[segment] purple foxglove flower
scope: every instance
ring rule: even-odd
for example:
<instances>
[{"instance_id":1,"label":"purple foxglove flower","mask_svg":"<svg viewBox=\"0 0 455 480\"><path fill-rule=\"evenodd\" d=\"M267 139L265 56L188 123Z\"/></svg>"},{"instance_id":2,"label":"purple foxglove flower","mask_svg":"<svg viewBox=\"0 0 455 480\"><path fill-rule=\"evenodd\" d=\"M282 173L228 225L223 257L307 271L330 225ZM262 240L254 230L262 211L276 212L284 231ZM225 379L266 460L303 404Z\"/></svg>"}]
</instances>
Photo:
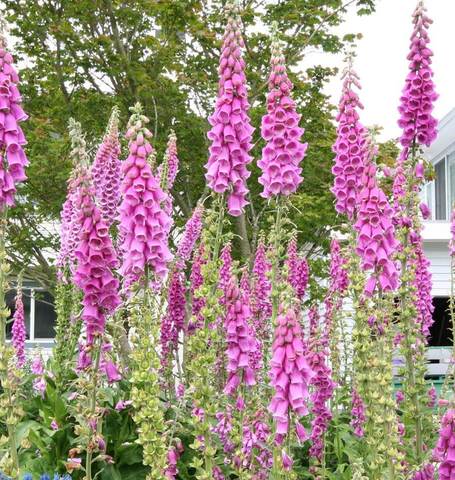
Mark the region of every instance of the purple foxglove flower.
<instances>
[{"instance_id":1,"label":"purple foxglove flower","mask_svg":"<svg viewBox=\"0 0 455 480\"><path fill-rule=\"evenodd\" d=\"M358 437L364 437L364 425L366 420L365 413L365 409L363 401L356 389L353 389L352 394L352 403L351 416L352 418L350 424L354 431L354 434Z\"/></svg>"},{"instance_id":2,"label":"purple foxglove flower","mask_svg":"<svg viewBox=\"0 0 455 480\"><path fill-rule=\"evenodd\" d=\"M185 324L186 304L186 289L184 275L180 270L174 270L171 275L168 292L167 311L163 319L161 326L161 361L163 367L168 366L172 356L176 351L178 347L178 340L180 332L184 331Z\"/></svg>"},{"instance_id":3,"label":"purple foxglove flower","mask_svg":"<svg viewBox=\"0 0 455 480\"><path fill-rule=\"evenodd\" d=\"M118 266L117 257L110 238L108 227L94 201L94 189L90 183L90 178L88 175L81 186L79 202L77 208L80 213L79 221L80 229L80 241L76 250L77 268L74 277L74 282L83 291L83 305L82 318L85 323L87 345L91 345L95 337L104 333L106 317L114 312L121 302L118 292L120 282L114 277L112 270Z\"/></svg>"},{"instance_id":4,"label":"purple foxglove flower","mask_svg":"<svg viewBox=\"0 0 455 480\"><path fill-rule=\"evenodd\" d=\"M165 191L170 191L173 186L179 170L179 160L177 150L177 138L174 130L171 130L168 139L167 148L166 148L164 165L163 163L158 169L159 179L160 177L160 183Z\"/></svg>"},{"instance_id":5,"label":"purple foxglove flower","mask_svg":"<svg viewBox=\"0 0 455 480\"><path fill-rule=\"evenodd\" d=\"M228 293L228 288L232 278L232 267L231 244L227 243L223 248L220 255L221 262L222 262L219 274L219 281L218 283L219 287L223 293L223 297L221 299L221 303L224 304Z\"/></svg>"},{"instance_id":6,"label":"purple foxglove flower","mask_svg":"<svg viewBox=\"0 0 455 480\"><path fill-rule=\"evenodd\" d=\"M177 259L177 268L183 269L185 264L190 258L196 244L199 239L202 229L202 222L203 206L197 206L194 211L192 216L186 223L184 232L179 242L176 255Z\"/></svg>"},{"instance_id":7,"label":"purple foxglove flower","mask_svg":"<svg viewBox=\"0 0 455 480\"><path fill-rule=\"evenodd\" d=\"M258 164L262 171L258 181L264 187L261 197L270 198L277 195L289 195L295 193L298 187L303 180L300 164L305 155L307 144L300 141L304 130L298 126L301 117L296 111L296 106L291 97L291 93L293 86L287 75L284 55L278 41L274 39L272 47L271 72L269 78L269 92L267 98L267 113L262 119L261 134L266 143L262 151L262 157Z\"/></svg>"},{"instance_id":8,"label":"purple foxglove flower","mask_svg":"<svg viewBox=\"0 0 455 480\"><path fill-rule=\"evenodd\" d=\"M383 190L378 186L376 178L376 168L370 156L365 162L362 180L363 187L358 196L358 216L354 227L357 232L357 244L356 251L361 259L362 270L370 272L365 289L365 294L370 297L378 289L385 292L397 290L399 278L397 266L394 257L399 244L395 237L395 228L393 224L393 211Z\"/></svg>"},{"instance_id":9,"label":"purple foxglove flower","mask_svg":"<svg viewBox=\"0 0 455 480\"><path fill-rule=\"evenodd\" d=\"M204 248L202 244L194 255L191 269L190 280L190 290L192 303L191 306L191 311L193 319L188 326L188 333L190 333L201 326L203 324L204 320L201 312L205 304L205 299L199 296L198 295L198 289L203 285L202 267L206 262L204 254Z\"/></svg>"},{"instance_id":10,"label":"purple foxglove flower","mask_svg":"<svg viewBox=\"0 0 455 480\"><path fill-rule=\"evenodd\" d=\"M59 426L56 420L54 419L53 419L50 425L51 429L55 431L59 429Z\"/></svg>"},{"instance_id":11,"label":"purple foxglove flower","mask_svg":"<svg viewBox=\"0 0 455 480\"><path fill-rule=\"evenodd\" d=\"M43 375L44 373L44 364L41 355L37 355L33 360L31 366L31 372L35 375Z\"/></svg>"},{"instance_id":12,"label":"purple foxglove flower","mask_svg":"<svg viewBox=\"0 0 455 480\"><path fill-rule=\"evenodd\" d=\"M282 459L283 469L286 471L291 471L292 467L294 462L293 461L283 449L282 452Z\"/></svg>"},{"instance_id":13,"label":"purple foxglove flower","mask_svg":"<svg viewBox=\"0 0 455 480\"><path fill-rule=\"evenodd\" d=\"M26 330L24 312L24 307L22 297L22 289L19 284L16 296L15 307L15 311L13 316L12 335L12 344L14 348L16 357L16 363L19 368L23 367L25 363L25 350Z\"/></svg>"},{"instance_id":14,"label":"purple foxglove flower","mask_svg":"<svg viewBox=\"0 0 455 480\"><path fill-rule=\"evenodd\" d=\"M423 202L421 202L419 207L423 218L425 220L429 220L431 217L431 211L427 204Z\"/></svg>"},{"instance_id":15,"label":"purple foxglove flower","mask_svg":"<svg viewBox=\"0 0 455 480\"><path fill-rule=\"evenodd\" d=\"M365 136L367 131L360 123L357 109L363 107L357 94L354 90L354 86L360 89L359 78L350 65L344 74L342 95L339 107L337 137L333 150L336 155L335 164L332 169L334 177L334 184L332 191L336 198L336 208L337 212L345 214L350 218L354 216L358 203L358 195L362 185L362 178L364 170L365 157L367 153Z\"/></svg>"},{"instance_id":16,"label":"purple foxglove flower","mask_svg":"<svg viewBox=\"0 0 455 480\"><path fill-rule=\"evenodd\" d=\"M437 121L432 115L433 105L438 96L433 81L433 72L431 66L433 53L429 47L429 40L428 30L432 21L427 15L423 3L419 2L413 14L413 22L414 26L411 38L410 51L407 57L409 61L409 70L400 100L399 112L400 116L398 124L403 131L400 142L405 149L404 157L407 157L409 149L413 144L430 146L437 136Z\"/></svg>"},{"instance_id":17,"label":"purple foxglove flower","mask_svg":"<svg viewBox=\"0 0 455 480\"><path fill-rule=\"evenodd\" d=\"M269 340L271 333L269 320L272 313L271 290L271 283L268 275L271 270L271 265L267 258L265 245L261 239L257 248L253 267L252 284L253 282L252 293L251 308L253 316L253 323L258 339L263 342Z\"/></svg>"},{"instance_id":18,"label":"purple foxglove flower","mask_svg":"<svg viewBox=\"0 0 455 480\"><path fill-rule=\"evenodd\" d=\"M2 132L0 142L1 150L0 159L0 211L6 207L14 205L14 198L17 184L26 180L25 168L29 163L22 147L27 143L24 135L19 123L28 118L21 106L22 98L18 89L19 81L19 77L13 65L13 57L6 49L6 40L2 34L0 41L0 131Z\"/></svg>"},{"instance_id":19,"label":"purple foxglove flower","mask_svg":"<svg viewBox=\"0 0 455 480\"><path fill-rule=\"evenodd\" d=\"M103 367L104 371L106 375L108 382L111 383L120 381L122 378L117 366L111 361L105 361Z\"/></svg>"},{"instance_id":20,"label":"purple foxglove flower","mask_svg":"<svg viewBox=\"0 0 455 480\"><path fill-rule=\"evenodd\" d=\"M108 227L113 223L118 214L118 207L120 199L120 176L121 164L119 158L121 149L120 146L118 128L118 118L119 112L117 107L114 106L109 122L107 131L100 145L93 164L91 170L97 200L97 204L102 216Z\"/></svg>"},{"instance_id":21,"label":"purple foxglove flower","mask_svg":"<svg viewBox=\"0 0 455 480\"><path fill-rule=\"evenodd\" d=\"M441 427L438 440L435 448L433 451L433 458L439 463L439 467L438 471L440 480L451 480L455 475L455 410L449 409L444 415L441 421Z\"/></svg>"},{"instance_id":22,"label":"purple foxglove flower","mask_svg":"<svg viewBox=\"0 0 455 480\"><path fill-rule=\"evenodd\" d=\"M426 464L425 466L421 468L418 472L415 472L412 478L412 480L434 480L435 476L435 470L433 465L431 464Z\"/></svg>"},{"instance_id":23,"label":"purple foxglove flower","mask_svg":"<svg viewBox=\"0 0 455 480\"><path fill-rule=\"evenodd\" d=\"M207 136L211 142L209 159L206 165L206 179L210 188L217 193L227 193L228 210L231 215L238 216L242 214L244 208L247 204L246 196L248 192L246 181L250 174L246 167L252 159L248 152L252 149L252 134L253 130L248 115L249 104L247 98L246 78L244 73L245 65L241 52L244 45L241 33L241 20L235 8L231 6L223 41L219 66L219 88L214 113L210 116L209 121L212 127Z\"/></svg>"},{"instance_id":24,"label":"purple foxglove flower","mask_svg":"<svg viewBox=\"0 0 455 480\"><path fill-rule=\"evenodd\" d=\"M230 396L234 396L239 386L243 383L247 386L251 386L256 384L256 375L252 363L257 346L255 339L249 326L249 322L251 314L247 299L242 295L233 277L232 277L226 288L226 312L225 323L227 350L227 369L228 376L224 391Z\"/></svg>"},{"instance_id":25,"label":"purple foxglove flower","mask_svg":"<svg viewBox=\"0 0 455 480\"><path fill-rule=\"evenodd\" d=\"M123 178L121 188L121 192L123 196L120 208L120 223L119 228L122 240L121 248L123 255L123 263L120 270L129 285L138 280L144 275L145 267L149 266L156 280L164 279L168 271L167 264L173 259L168 246L168 233L170 229L171 219L163 209L162 204L168 196L161 188L157 179L154 175L148 160L153 151L149 139L152 134L145 126L148 120L141 112L141 106L137 104L131 117L126 135L129 142L129 155L122 165Z\"/></svg>"},{"instance_id":26,"label":"purple foxglove flower","mask_svg":"<svg viewBox=\"0 0 455 480\"><path fill-rule=\"evenodd\" d=\"M115 406L115 408L118 412L119 411L123 410L129 406L132 405L133 402L130 400L125 401L123 400L119 400Z\"/></svg>"},{"instance_id":27,"label":"purple foxglove flower","mask_svg":"<svg viewBox=\"0 0 455 480\"><path fill-rule=\"evenodd\" d=\"M305 355L307 348L304 343L301 328L294 310L290 308L285 313L281 313L278 317L274 341L272 345L272 357L270 365L270 372L271 384L274 388L274 394L269 406L269 410L275 421L275 442L281 444L289 431L290 415L292 411L299 417L308 414L307 403L309 399L308 386L314 375Z\"/></svg>"},{"instance_id":28,"label":"purple foxglove flower","mask_svg":"<svg viewBox=\"0 0 455 480\"><path fill-rule=\"evenodd\" d=\"M287 258L286 262L289 271L288 276L288 281L293 288L298 298L302 300L305 295L309 279L309 268L306 259L298 255L297 246L297 241L295 236L293 236L288 245Z\"/></svg>"}]
</instances>

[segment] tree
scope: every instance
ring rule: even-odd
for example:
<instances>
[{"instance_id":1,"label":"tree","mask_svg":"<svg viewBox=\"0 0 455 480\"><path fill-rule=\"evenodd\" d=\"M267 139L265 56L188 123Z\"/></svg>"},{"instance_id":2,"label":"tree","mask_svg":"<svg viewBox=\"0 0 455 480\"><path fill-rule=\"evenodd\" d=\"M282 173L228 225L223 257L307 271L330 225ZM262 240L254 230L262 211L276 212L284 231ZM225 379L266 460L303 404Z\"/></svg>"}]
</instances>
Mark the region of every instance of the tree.
<instances>
[{"instance_id":1,"label":"tree","mask_svg":"<svg viewBox=\"0 0 455 480\"><path fill-rule=\"evenodd\" d=\"M14 226L9 234L17 268L34 264L39 282L49 288L53 286L52 251L57 245L55 232L47 232L43 226L55 224L66 192L65 183L71 169L66 126L70 115L82 122L93 145L101 138L112 106L116 104L120 107L124 125L128 115L128 107L140 100L151 120L155 146L161 157L169 129L173 126L179 138L179 154L182 164L173 192L177 226L185 221L204 189L204 165L207 158L206 118L211 109L217 85L217 62L224 23L222 12L225 1L189 0L158 1L150 0L3 0L16 41L14 45L18 58L27 60L27 65L21 72L25 107L31 118L25 126L31 164L28 170L29 180L20 190L22 200L12 214ZM241 0L245 32L247 73L250 86L253 122L257 126L264 111L270 40L267 33L272 22L276 21L287 47L285 51L306 133L304 137L310 144L304 163L305 180L295 199L291 217L302 237L314 249L327 246L325 225L336 222L330 193L332 156L331 147L334 137L330 106L321 88L334 71L320 66L303 72L299 64L309 49L321 49L327 52L339 52L357 38L353 35L339 37L332 30L343 21L347 6L355 5L360 15L374 11L374 0ZM258 195L257 167L253 167L250 183L252 206L239 224L239 232L254 238L254 225L266 223L266 207ZM255 133L254 158L259 158L262 146L258 129Z\"/></svg>"}]
</instances>

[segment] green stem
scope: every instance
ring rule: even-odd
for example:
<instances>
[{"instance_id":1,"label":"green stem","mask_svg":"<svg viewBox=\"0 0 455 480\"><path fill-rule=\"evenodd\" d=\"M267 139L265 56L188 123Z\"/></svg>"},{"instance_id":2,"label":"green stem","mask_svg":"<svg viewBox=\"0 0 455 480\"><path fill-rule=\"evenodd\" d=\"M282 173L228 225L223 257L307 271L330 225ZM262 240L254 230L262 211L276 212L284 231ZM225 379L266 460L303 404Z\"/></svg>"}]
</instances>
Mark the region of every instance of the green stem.
<instances>
[{"instance_id":1,"label":"green stem","mask_svg":"<svg viewBox=\"0 0 455 480\"><path fill-rule=\"evenodd\" d=\"M278 315L279 305L279 294L278 275L278 271L280 260L280 255L279 255L281 247L280 242L280 235L282 220L282 207L279 196L277 197L276 204L276 218L274 232L274 252L272 267L272 276L271 280L272 286L272 317L271 321L272 329L275 325L276 319Z\"/></svg>"},{"instance_id":2,"label":"green stem","mask_svg":"<svg viewBox=\"0 0 455 480\"><path fill-rule=\"evenodd\" d=\"M90 397L89 412L89 418L93 418L96 413L96 401L97 395L98 377L99 379L98 372L100 363L101 355L101 337L99 337L95 340L94 349L95 358L92 370L91 381L92 389ZM86 461L86 480L92 480L92 470L93 448L90 444L90 440L87 446Z\"/></svg>"}]
</instances>

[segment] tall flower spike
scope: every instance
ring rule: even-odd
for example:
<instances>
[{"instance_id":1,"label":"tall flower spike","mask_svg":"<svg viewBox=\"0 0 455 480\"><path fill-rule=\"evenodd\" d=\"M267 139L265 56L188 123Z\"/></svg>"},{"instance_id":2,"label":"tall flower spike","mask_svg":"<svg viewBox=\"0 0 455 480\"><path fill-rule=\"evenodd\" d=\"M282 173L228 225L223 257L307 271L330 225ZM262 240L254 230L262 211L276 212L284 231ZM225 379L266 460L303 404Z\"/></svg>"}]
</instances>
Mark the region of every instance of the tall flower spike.
<instances>
[{"instance_id":1,"label":"tall flower spike","mask_svg":"<svg viewBox=\"0 0 455 480\"><path fill-rule=\"evenodd\" d=\"M147 265L159 280L164 278L168 270L167 265L172 258L168 245L168 234L172 220L161 206L167 196L163 191L148 162L153 150L148 139L153 135L146 127L149 119L143 115L140 104L136 104L130 119L126 136L129 141L129 155L122 165L123 178L121 188L123 198L120 207L120 232L122 239L121 247L124 258L121 273L128 279L127 284L136 281L144 274Z\"/></svg>"},{"instance_id":2,"label":"tall flower spike","mask_svg":"<svg viewBox=\"0 0 455 480\"><path fill-rule=\"evenodd\" d=\"M231 277L226 292L226 304L227 312L225 320L228 362L227 367L228 377L225 388L225 393L229 395L234 395L243 381L247 386L251 386L256 383L254 370L251 367L251 357L255 350L256 346L249 327L248 323L251 313L247 302L243 298L235 280Z\"/></svg>"},{"instance_id":3,"label":"tall flower spike","mask_svg":"<svg viewBox=\"0 0 455 480\"><path fill-rule=\"evenodd\" d=\"M111 271L117 267L117 258L109 234L109 229L95 203L95 192L88 173L80 186L80 194L76 208L79 213L80 239L79 244L76 250L77 266L73 282L83 291L83 306L82 317L86 326L87 344L92 345L95 336L103 334L107 315L112 314L121 302L118 293L119 283ZM80 125L73 122L72 135L73 152L78 152L82 164L86 164L85 142L80 129Z\"/></svg>"},{"instance_id":4,"label":"tall flower spike","mask_svg":"<svg viewBox=\"0 0 455 480\"><path fill-rule=\"evenodd\" d=\"M15 351L17 367L21 368L25 363L25 349L26 331L24 311L22 287L21 281L19 279L17 287L17 291L15 303L15 310L13 318L12 333L12 343Z\"/></svg>"},{"instance_id":5,"label":"tall flower spike","mask_svg":"<svg viewBox=\"0 0 455 480\"><path fill-rule=\"evenodd\" d=\"M0 210L8 206L14 205L14 197L17 184L26 180L25 167L29 164L22 147L27 143L19 123L28 118L21 106L22 99L18 89L19 78L13 66L13 58L6 48L6 41L3 32L0 36Z\"/></svg>"},{"instance_id":6,"label":"tall flower spike","mask_svg":"<svg viewBox=\"0 0 455 480\"><path fill-rule=\"evenodd\" d=\"M159 176L161 185L164 190L169 191L171 190L175 182L179 169L179 160L177 150L177 137L174 131L175 130L171 130L169 136L163 164L159 165L158 172Z\"/></svg>"},{"instance_id":7,"label":"tall flower spike","mask_svg":"<svg viewBox=\"0 0 455 480\"><path fill-rule=\"evenodd\" d=\"M260 196L270 198L275 195L283 195L287 196L295 192L303 179L301 175L302 169L299 165L305 155L307 144L300 141L304 130L298 126L301 117L296 111L296 106L290 95L293 86L287 75L284 56L275 30L272 46L271 72L269 78L269 92L267 98L267 114L262 118L261 134L266 143L262 153L262 159L257 163L263 172L258 181L265 187Z\"/></svg>"},{"instance_id":8,"label":"tall flower spike","mask_svg":"<svg viewBox=\"0 0 455 480\"><path fill-rule=\"evenodd\" d=\"M246 167L252 159L248 152L252 149L251 139L253 130L248 115L249 104L247 98L246 78L244 73L245 65L241 51L244 45L241 33L241 20L236 7L229 1L226 8L228 15L228 21L224 35L221 56L219 66L219 90L214 113L210 116L209 121L212 127L207 136L211 141L209 160L205 166L207 171L205 176L210 188L218 193L228 192L227 200L229 213L234 216L240 216L247 203L246 196L248 192L246 181L250 174Z\"/></svg>"},{"instance_id":9,"label":"tall flower spike","mask_svg":"<svg viewBox=\"0 0 455 480\"><path fill-rule=\"evenodd\" d=\"M307 361L305 354L307 349L303 342L303 337L296 313L292 308L285 313L281 313L278 318L272 350L271 367L270 371L271 383L274 388L274 395L270 404L269 409L276 423L276 432L275 441L280 445L288 433L291 413L294 412L298 417L308 414L307 403L309 399L308 386L314 374Z\"/></svg>"},{"instance_id":10,"label":"tall flower spike","mask_svg":"<svg viewBox=\"0 0 455 480\"><path fill-rule=\"evenodd\" d=\"M107 130L102 142L99 147L91 170L98 206L105 221L108 226L112 224L117 215L117 210L120 199L120 174L121 164L119 160L120 150L119 134L118 130L119 116L119 111L117 107L113 107Z\"/></svg>"},{"instance_id":11,"label":"tall flower spike","mask_svg":"<svg viewBox=\"0 0 455 480\"><path fill-rule=\"evenodd\" d=\"M431 66L433 53L429 47L429 40L428 30L432 20L427 16L423 1L419 1L412 16L414 26L411 38L410 51L407 57L409 61L409 70L400 100L401 103L399 107L400 118L398 124L403 130L400 141L405 150L407 157L407 151L414 143L429 146L435 139L437 135L437 121L432 115L434 101L438 98L433 81L433 72Z\"/></svg>"},{"instance_id":12,"label":"tall flower spike","mask_svg":"<svg viewBox=\"0 0 455 480\"><path fill-rule=\"evenodd\" d=\"M184 268L185 263L189 260L202 231L202 221L203 207L199 204L195 209L192 216L186 223L184 232L179 242L176 255L177 259L176 263L178 268Z\"/></svg>"},{"instance_id":13,"label":"tall flower spike","mask_svg":"<svg viewBox=\"0 0 455 480\"><path fill-rule=\"evenodd\" d=\"M439 468L439 480L451 480L455 475L455 410L451 409L446 412L441 421L441 427L436 447L433 452L434 458L440 463Z\"/></svg>"},{"instance_id":14,"label":"tall flower spike","mask_svg":"<svg viewBox=\"0 0 455 480\"><path fill-rule=\"evenodd\" d=\"M295 235L293 235L288 245L287 257L286 262L288 269L288 279L289 283L293 288L298 298L302 300L305 295L308 284L309 276L309 269L308 264L305 258L299 256L297 248L297 240Z\"/></svg>"},{"instance_id":15,"label":"tall flower spike","mask_svg":"<svg viewBox=\"0 0 455 480\"><path fill-rule=\"evenodd\" d=\"M376 167L373 161L374 150L372 146L370 157L366 160L362 180L363 187L358 196L358 219L354 226L358 236L356 251L361 256L362 269L371 272L364 291L368 296L372 295L378 284L384 292L396 290L399 277L397 266L393 259L395 253L398 246L398 242L395 237L395 229L392 222L394 213L383 190L379 187L376 178Z\"/></svg>"},{"instance_id":16,"label":"tall flower spike","mask_svg":"<svg viewBox=\"0 0 455 480\"><path fill-rule=\"evenodd\" d=\"M200 245L199 249L194 253L190 277L190 286L192 305L191 313L193 318L188 327L189 332L198 328L203 324L204 320L202 313L201 315L202 310L206 303L206 299L199 295L200 292L198 291L203 284L204 279L202 273L202 267L206 262L204 255L204 249L203 245Z\"/></svg>"},{"instance_id":17,"label":"tall flower spike","mask_svg":"<svg viewBox=\"0 0 455 480\"><path fill-rule=\"evenodd\" d=\"M343 75L343 84L342 95L339 106L337 135L337 139L332 149L336 155L335 164L332 169L334 177L334 184L332 191L336 198L336 210L347 215L352 219L357 203L357 198L361 185L361 180L364 170L364 163L366 151L365 144L365 137L366 131L359 120L358 108L363 108L358 95L354 90L354 86L360 89L359 77L349 64Z\"/></svg>"}]
</instances>

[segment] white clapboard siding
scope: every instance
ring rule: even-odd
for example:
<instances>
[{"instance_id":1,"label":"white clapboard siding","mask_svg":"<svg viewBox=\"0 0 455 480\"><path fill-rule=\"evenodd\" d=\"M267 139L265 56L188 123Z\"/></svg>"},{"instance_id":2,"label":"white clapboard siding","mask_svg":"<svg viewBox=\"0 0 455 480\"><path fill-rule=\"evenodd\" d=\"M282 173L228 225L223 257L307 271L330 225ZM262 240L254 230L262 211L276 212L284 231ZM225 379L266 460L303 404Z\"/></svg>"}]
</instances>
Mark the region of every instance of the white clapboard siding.
<instances>
[{"instance_id":1,"label":"white clapboard siding","mask_svg":"<svg viewBox=\"0 0 455 480\"><path fill-rule=\"evenodd\" d=\"M434 242L426 241L424 244L424 250L427 257L430 262L430 269L432 276L433 284L432 291L432 295L438 297L446 297L450 295L451 289L451 277L450 266L451 264L448 249L448 242L439 242L441 241Z\"/></svg>"}]
</instances>

